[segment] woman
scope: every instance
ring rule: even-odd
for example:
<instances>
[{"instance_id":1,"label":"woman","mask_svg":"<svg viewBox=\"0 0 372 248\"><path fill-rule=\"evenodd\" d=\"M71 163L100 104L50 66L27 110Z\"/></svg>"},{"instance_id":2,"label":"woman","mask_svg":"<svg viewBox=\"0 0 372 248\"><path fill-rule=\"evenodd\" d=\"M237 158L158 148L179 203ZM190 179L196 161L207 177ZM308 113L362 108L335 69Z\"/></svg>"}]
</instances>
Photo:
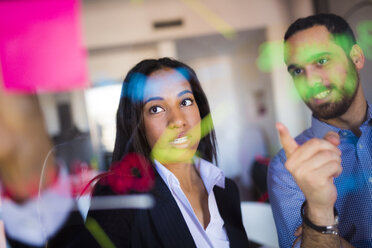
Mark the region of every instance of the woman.
<instances>
[{"instance_id":1,"label":"woman","mask_svg":"<svg viewBox=\"0 0 372 248\"><path fill-rule=\"evenodd\" d=\"M102 211L90 211L89 217L94 218L117 247L248 247L248 240L242 222L238 190L233 181L225 178L221 170L212 164L213 160L217 163L215 134L211 120L208 102L194 71L188 66L178 61L166 58L155 60L143 60L130 70L123 83L122 95L117 113L117 131L113 159L114 164L129 154L135 153L147 159L155 170L155 182L151 192L155 200L155 207L146 210L134 209ZM119 191L109 186L119 185L100 182L95 189L95 195L107 195Z\"/></svg>"}]
</instances>

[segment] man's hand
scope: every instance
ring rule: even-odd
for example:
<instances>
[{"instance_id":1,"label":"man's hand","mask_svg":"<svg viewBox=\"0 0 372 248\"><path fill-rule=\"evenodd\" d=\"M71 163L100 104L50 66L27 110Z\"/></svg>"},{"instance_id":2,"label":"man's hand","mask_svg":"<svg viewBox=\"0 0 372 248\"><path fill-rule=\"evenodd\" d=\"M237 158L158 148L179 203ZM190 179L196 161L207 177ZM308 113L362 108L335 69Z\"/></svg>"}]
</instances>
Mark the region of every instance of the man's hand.
<instances>
[{"instance_id":1,"label":"man's hand","mask_svg":"<svg viewBox=\"0 0 372 248\"><path fill-rule=\"evenodd\" d=\"M36 96L12 93L5 91L0 80L0 180L14 200L21 202L33 196L41 189L48 187L56 176L57 170L54 165L54 159L53 154L47 156L52 147L52 143L45 128L42 113ZM42 177L42 170L45 165L44 177Z\"/></svg>"},{"instance_id":2,"label":"man's hand","mask_svg":"<svg viewBox=\"0 0 372 248\"><path fill-rule=\"evenodd\" d=\"M283 124L277 123L276 127L279 133L281 143L287 156L287 161L285 164L286 169L289 171L304 194L307 201L306 215L315 225L324 226L334 224L334 215L333 210L334 204L337 198L337 191L333 181L334 178L339 176L342 171L341 162L341 152L337 147L340 143L338 134L334 132L328 132L323 139L314 138L308 141L301 146L292 138L287 129Z\"/></svg>"}]
</instances>

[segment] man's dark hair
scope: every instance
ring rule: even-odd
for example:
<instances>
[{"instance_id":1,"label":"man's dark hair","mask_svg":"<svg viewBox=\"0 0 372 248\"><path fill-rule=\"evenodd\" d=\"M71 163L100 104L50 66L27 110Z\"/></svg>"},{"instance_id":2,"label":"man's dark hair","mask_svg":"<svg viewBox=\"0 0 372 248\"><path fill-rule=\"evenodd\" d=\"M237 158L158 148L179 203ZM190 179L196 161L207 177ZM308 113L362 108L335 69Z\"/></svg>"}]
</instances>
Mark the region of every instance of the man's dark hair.
<instances>
[{"instance_id":1,"label":"man's dark hair","mask_svg":"<svg viewBox=\"0 0 372 248\"><path fill-rule=\"evenodd\" d=\"M143 155L150 160L151 149L147 141L145 134L143 115L143 108L144 104L143 100L144 90L148 78L153 72L164 69L173 69L182 74L190 84L197 105L199 109L201 119L210 114L210 110L207 98L193 69L187 65L174 59L165 58L159 59L147 59L140 62L130 70L124 80L122 87L122 92L117 114L116 136L115 145L112 158L112 162L120 161L127 153L134 152ZM200 157L211 162L215 161L217 165L217 154L216 149L217 145L215 132L211 122L206 121L206 126L201 126L210 132L199 141L198 152Z\"/></svg>"},{"instance_id":2,"label":"man's dark hair","mask_svg":"<svg viewBox=\"0 0 372 248\"><path fill-rule=\"evenodd\" d=\"M333 14L318 14L310 16L304 18L300 18L291 24L287 30L284 37L284 41L286 41L293 35L298 32L318 25L325 26L332 35L334 39L335 43L342 47L346 54L348 55L353 45L356 44L356 40L352 30L347 22L341 17L337 15Z\"/></svg>"}]
</instances>

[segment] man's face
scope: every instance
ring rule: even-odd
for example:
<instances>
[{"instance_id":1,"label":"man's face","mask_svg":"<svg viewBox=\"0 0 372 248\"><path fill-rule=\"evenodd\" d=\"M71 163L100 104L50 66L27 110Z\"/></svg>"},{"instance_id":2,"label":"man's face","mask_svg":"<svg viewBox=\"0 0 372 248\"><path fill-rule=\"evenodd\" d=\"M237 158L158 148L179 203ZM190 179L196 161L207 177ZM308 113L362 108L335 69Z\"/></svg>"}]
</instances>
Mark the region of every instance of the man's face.
<instances>
[{"instance_id":1,"label":"man's face","mask_svg":"<svg viewBox=\"0 0 372 248\"><path fill-rule=\"evenodd\" d=\"M314 115L321 119L325 120L335 118L344 114L350 106L355 97L359 82L358 74L354 64L341 47L334 42L331 35L325 26L315 26L296 33L287 40L285 48L285 61L288 67L288 70L292 77L300 96L312 111Z\"/></svg>"}]
</instances>

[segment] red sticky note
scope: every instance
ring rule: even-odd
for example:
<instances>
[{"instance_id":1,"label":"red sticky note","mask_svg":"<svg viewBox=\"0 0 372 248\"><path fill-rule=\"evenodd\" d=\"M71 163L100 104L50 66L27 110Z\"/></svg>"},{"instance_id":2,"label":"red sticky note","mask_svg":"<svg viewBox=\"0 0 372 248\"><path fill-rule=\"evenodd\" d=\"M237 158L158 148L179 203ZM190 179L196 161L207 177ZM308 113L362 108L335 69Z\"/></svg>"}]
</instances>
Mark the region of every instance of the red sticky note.
<instances>
[{"instance_id":1,"label":"red sticky note","mask_svg":"<svg viewBox=\"0 0 372 248\"><path fill-rule=\"evenodd\" d=\"M9 0L7 1L0 1L0 58L1 78L6 89L11 91L32 93L41 92L54 92L85 88L88 83L88 77L86 61L86 51L82 44L82 35L80 25L80 4L79 0Z\"/></svg>"}]
</instances>

